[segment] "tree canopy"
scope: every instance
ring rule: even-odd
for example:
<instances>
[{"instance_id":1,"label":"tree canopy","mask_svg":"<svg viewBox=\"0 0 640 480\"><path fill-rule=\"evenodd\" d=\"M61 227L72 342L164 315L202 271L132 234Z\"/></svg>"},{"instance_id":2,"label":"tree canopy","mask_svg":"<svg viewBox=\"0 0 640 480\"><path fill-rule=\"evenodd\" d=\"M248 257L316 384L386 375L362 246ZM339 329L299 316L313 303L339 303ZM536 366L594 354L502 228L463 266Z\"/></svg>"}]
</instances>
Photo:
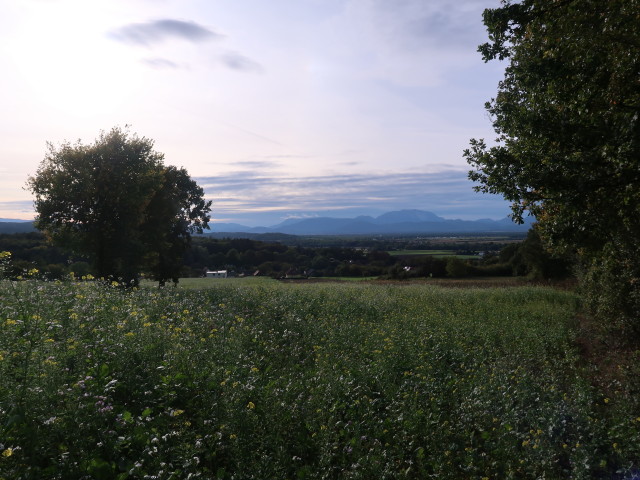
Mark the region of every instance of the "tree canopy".
<instances>
[{"instance_id":1,"label":"tree canopy","mask_svg":"<svg viewBox=\"0 0 640 480\"><path fill-rule=\"evenodd\" d=\"M597 289L610 288L613 277L602 270L626 272L616 277L614 290L626 290L625 316L638 317L640 262L636 259L640 246L640 17L640 0L523 0L518 2L503 0L500 8L485 10L483 18L488 31L489 42L478 47L485 61L505 59L508 63L496 97L486 104L498 139L490 146L483 140L473 140L464 154L473 168L469 177L479 183L478 191L501 194L512 203L513 217L519 221L528 212L537 218L540 231L548 246L554 249L577 251L589 271L587 279L596 279ZM595 301L601 308L605 300Z\"/></svg>"},{"instance_id":2,"label":"tree canopy","mask_svg":"<svg viewBox=\"0 0 640 480\"><path fill-rule=\"evenodd\" d=\"M527 210L534 214L556 242L600 249L616 232L638 236L640 224L637 219L640 212L640 51L640 2L632 0L556 0L526 0L520 3L504 2L504 7L485 11L484 18L491 42L480 47L484 60L509 59L504 79L499 85L497 96L486 105L498 135L497 144L489 149L482 140L474 140L465 155L476 170L471 172L471 178L481 183L479 190L502 194L511 201L517 219Z\"/></svg>"},{"instance_id":3,"label":"tree canopy","mask_svg":"<svg viewBox=\"0 0 640 480\"><path fill-rule=\"evenodd\" d=\"M208 225L211 202L203 199L204 192L189 176L185 170L163 164L164 156L153 149L153 141L114 127L109 133L102 132L96 141L89 145L64 143L60 146L48 145L48 151L35 176L29 178L28 186L35 196L36 226L47 234L52 241L92 260L96 274L100 277L135 283L142 268L152 271L157 280L177 279L182 254L188 245L191 233L201 233Z\"/></svg>"}]
</instances>

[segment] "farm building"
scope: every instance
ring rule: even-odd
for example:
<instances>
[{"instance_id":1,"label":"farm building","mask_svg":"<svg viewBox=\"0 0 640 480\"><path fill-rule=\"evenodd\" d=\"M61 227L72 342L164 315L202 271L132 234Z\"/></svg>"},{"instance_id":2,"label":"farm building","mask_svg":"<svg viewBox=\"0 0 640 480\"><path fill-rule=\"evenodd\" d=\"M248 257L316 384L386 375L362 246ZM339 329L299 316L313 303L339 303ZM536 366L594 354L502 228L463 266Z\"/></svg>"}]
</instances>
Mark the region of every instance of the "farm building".
<instances>
[{"instance_id":1,"label":"farm building","mask_svg":"<svg viewBox=\"0 0 640 480\"><path fill-rule=\"evenodd\" d=\"M227 278L227 270L219 270L217 271L207 271L206 273L206 277L209 278Z\"/></svg>"}]
</instances>

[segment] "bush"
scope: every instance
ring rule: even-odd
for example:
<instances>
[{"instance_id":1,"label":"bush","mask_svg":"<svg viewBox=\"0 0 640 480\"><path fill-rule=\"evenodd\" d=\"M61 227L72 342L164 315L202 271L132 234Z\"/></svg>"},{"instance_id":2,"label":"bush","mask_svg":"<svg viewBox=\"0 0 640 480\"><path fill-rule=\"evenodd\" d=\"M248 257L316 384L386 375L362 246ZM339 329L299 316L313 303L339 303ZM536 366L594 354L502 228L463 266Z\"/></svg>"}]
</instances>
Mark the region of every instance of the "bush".
<instances>
[{"instance_id":1,"label":"bush","mask_svg":"<svg viewBox=\"0 0 640 480\"><path fill-rule=\"evenodd\" d=\"M455 257L448 257L446 267L447 276L457 278L469 276L470 272L470 267L467 262L459 258Z\"/></svg>"},{"instance_id":2,"label":"bush","mask_svg":"<svg viewBox=\"0 0 640 480\"><path fill-rule=\"evenodd\" d=\"M591 259L586 265L583 276L582 288L585 295L586 306L593 316L601 321L606 326L609 333L625 343L636 344L640 343L640 265L636 260L638 253L636 249L628 245L623 245L618 242L611 242L605 246L601 254Z\"/></svg>"}]
</instances>

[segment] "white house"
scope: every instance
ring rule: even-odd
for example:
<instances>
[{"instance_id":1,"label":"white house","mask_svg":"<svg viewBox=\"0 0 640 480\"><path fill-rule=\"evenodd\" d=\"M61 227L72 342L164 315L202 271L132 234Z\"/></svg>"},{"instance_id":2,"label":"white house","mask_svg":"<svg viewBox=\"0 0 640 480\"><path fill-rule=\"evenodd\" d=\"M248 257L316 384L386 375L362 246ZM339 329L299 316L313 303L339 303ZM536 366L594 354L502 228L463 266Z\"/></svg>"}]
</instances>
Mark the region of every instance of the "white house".
<instances>
[{"instance_id":1,"label":"white house","mask_svg":"<svg viewBox=\"0 0 640 480\"><path fill-rule=\"evenodd\" d=\"M207 271L206 273L206 277L209 278L227 278L227 270L219 270L217 271Z\"/></svg>"}]
</instances>

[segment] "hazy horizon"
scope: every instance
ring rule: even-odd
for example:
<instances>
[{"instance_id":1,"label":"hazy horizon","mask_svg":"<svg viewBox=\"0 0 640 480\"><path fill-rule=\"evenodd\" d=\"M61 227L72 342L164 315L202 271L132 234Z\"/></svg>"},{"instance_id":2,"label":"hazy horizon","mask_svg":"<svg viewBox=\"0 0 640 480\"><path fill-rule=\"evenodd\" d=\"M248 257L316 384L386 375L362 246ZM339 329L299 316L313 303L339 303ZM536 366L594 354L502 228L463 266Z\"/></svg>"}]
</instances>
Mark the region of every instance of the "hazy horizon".
<instances>
[{"instance_id":1,"label":"hazy horizon","mask_svg":"<svg viewBox=\"0 0 640 480\"><path fill-rule=\"evenodd\" d=\"M284 217L278 213L270 212L261 216L254 214L239 214L239 218L231 220L212 218L210 224L211 230L215 230L215 224L239 224L248 227L272 227L285 222L293 220L303 220L317 218L330 218L347 219L361 217L367 217L376 218L385 214L394 212L416 210L432 213L446 220L464 220L468 221L483 220L492 220L496 221L503 220L509 216L507 215L497 218L486 217L452 216L443 215L436 211L424 209L415 209L383 210L372 212L356 208L352 209L346 209L336 210L335 214L325 211L316 212L312 211L295 214L290 214ZM30 218L0 217L0 222L25 222L34 221L33 217Z\"/></svg>"}]
</instances>

